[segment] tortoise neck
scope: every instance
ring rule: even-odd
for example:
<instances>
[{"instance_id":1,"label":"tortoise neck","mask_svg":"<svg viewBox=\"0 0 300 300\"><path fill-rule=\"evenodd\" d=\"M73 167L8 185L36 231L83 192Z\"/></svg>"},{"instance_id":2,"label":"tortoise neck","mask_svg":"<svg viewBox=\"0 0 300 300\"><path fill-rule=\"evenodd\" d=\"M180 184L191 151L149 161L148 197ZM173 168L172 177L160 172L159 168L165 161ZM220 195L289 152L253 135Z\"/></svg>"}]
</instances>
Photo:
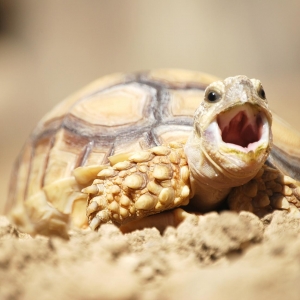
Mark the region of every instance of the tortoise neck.
<instances>
[{"instance_id":1,"label":"tortoise neck","mask_svg":"<svg viewBox=\"0 0 300 300\"><path fill-rule=\"evenodd\" d=\"M210 210L215 208L226 198L232 187L241 185L249 181L255 174L249 174L249 176L244 177L238 176L234 176L219 166L216 162L211 159L202 146L201 140L194 132L188 140L184 148L185 153L190 171L190 179L192 195L193 199L191 201L196 208L202 211Z\"/></svg>"}]
</instances>

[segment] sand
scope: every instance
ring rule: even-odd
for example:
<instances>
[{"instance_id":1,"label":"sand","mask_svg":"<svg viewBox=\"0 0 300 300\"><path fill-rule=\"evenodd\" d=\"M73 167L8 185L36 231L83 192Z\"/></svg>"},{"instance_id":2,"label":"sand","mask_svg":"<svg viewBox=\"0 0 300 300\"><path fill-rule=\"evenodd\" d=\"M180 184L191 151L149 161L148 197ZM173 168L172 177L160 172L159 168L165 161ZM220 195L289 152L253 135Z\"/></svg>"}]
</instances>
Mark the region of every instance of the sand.
<instances>
[{"instance_id":1,"label":"sand","mask_svg":"<svg viewBox=\"0 0 300 300\"><path fill-rule=\"evenodd\" d=\"M4 216L0 217L0 299L175 299L300 299L300 219L282 211L277 211L261 219L250 213L243 212L239 215L231 212L211 213L204 216L187 218L178 228L168 227L162 235L156 228L148 228L123 235L114 225L103 225L98 232L73 230L68 241L56 237L48 238L40 236L33 238L26 234L18 232Z\"/></svg>"}]
</instances>

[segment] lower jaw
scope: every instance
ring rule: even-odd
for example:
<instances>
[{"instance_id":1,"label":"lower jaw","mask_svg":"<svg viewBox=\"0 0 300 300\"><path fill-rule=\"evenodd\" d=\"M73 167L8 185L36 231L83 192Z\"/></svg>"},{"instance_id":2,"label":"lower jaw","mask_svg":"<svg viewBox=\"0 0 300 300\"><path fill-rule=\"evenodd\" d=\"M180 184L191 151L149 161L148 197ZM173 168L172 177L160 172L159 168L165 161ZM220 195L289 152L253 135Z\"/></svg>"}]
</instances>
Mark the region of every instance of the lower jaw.
<instances>
[{"instance_id":1,"label":"lower jaw","mask_svg":"<svg viewBox=\"0 0 300 300\"><path fill-rule=\"evenodd\" d=\"M265 154L269 152L269 147L268 143L261 143L261 144L256 146L256 147L251 148L251 147L247 148L237 147L234 148L226 145L226 144L220 146L219 148L219 152L225 155L231 155L235 156L240 160L246 162L252 161L255 160L260 160L261 157L265 156Z\"/></svg>"},{"instance_id":2,"label":"lower jaw","mask_svg":"<svg viewBox=\"0 0 300 300\"><path fill-rule=\"evenodd\" d=\"M259 146L255 149L247 152L240 151L236 149L228 147L223 147L219 148L219 155L225 157L225 163L221 163L221 167L222 167L232 174L236 174L242 176L242 174L248 177L255 176L256 174L265 162L268 156L270 149L268 145L264 143Z\"/></svg>"}]
</instances>

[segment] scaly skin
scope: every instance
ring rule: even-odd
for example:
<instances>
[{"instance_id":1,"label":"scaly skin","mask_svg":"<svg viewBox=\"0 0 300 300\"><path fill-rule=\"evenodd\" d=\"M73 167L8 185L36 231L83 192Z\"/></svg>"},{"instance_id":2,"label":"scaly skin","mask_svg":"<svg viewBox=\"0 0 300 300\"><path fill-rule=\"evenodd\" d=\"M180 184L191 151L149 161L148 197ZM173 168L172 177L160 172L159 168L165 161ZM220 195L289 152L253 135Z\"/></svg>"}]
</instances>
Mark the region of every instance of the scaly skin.
<instances>
[{"instance_id":1,"label":"scaly skin","mask_svg":"<svg viewBox=\"0 0 300 300\"><path fill-rule=\"evenodd\" d=\"M300 189L299 182L288 176L284 175L276 169L264 165L255 177L247 183L232 190L228 196L229 209L239 212L243 210L252 212L259 216L262 216L273 211L275 209L280 209L290 211L299 214L300 202Z\"/></svg>"},{"instance_id":2,"label":"scaly skin","mask_svg":"<svg viewBox=\"0 0 300 300\"><path fill-rule=\"evenodd\" d=\"M97 175L98 178L92 182L94 183L81 191L89 195L87 210L87 214L90 226L94 230L104 223L113 223L119 226L140 218L166 210L188 204L190 196L190 192L189 171L185 157L182 144L176 143L171 143L168 147L164 146L160 146L141 152L135 153L129 156L128 160L121 161L100 171ZM76 178L81 181L81 175L80 170L77 169Z\"/></svg>"}]
</instances>

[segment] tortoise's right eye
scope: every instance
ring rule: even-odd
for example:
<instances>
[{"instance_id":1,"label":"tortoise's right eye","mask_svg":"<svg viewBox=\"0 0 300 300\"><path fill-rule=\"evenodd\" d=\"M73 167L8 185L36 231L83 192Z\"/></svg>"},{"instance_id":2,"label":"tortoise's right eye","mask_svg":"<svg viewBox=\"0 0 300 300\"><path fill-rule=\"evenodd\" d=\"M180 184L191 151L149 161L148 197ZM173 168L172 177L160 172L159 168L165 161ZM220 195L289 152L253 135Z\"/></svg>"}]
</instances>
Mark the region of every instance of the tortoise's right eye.
<instances>
[{"instance_id":1,"label":"tortoise's right eye","mask_svg":"<svg viewBox=\"0 0 300 300\"><path fill-rule=\"evenodd\" d=\"M266 99L266 95L264 90L262 86L260 86L258 90L258 93L259 97L263 99L264 101Z\"/></svg>"},{"instance_id":2,"label":"tortoise's right eye","mask_svg":"<svg viewBox=\"0 0 300 300\"><path fill-rule=\"evenodd\" d=\"M206 96L206 100L211 103L213 103L218 102L221 98L221 97L220 93L214 90L211 90L210 92L209 90Z\"/></svg>"}]
</instances>

